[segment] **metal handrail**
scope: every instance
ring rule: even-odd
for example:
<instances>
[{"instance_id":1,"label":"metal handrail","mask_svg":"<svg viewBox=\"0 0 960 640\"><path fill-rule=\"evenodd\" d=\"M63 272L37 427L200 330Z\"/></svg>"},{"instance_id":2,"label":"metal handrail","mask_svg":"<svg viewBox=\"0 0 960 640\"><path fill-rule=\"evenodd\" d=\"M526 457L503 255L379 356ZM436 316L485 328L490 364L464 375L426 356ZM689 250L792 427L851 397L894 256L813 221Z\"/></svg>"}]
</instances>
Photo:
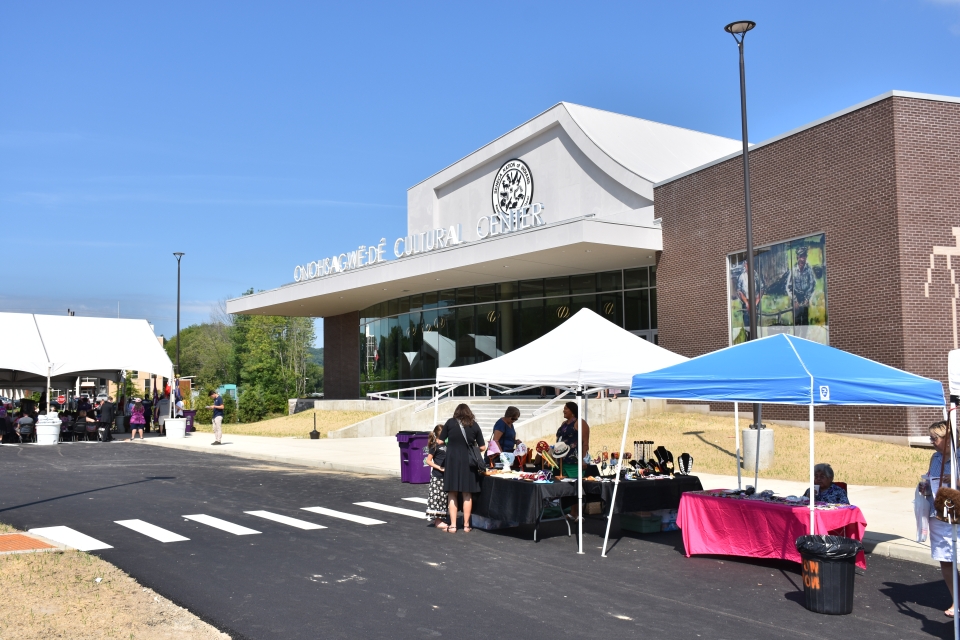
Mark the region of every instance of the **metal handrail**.
<instances>
[{"instance_id":1,"label":"metal handrail","mask_svg":"<svg viewBox=\"0 0 960 640\"><path fill-rule=\"evenodd\" d=\"M400 399L400 395L401 393L413 391L414 395L414 401L416 401L416 391L420 389L432 389L436 387L436 384L430 384L394 390L376 392L369 392L366 394L368 398L379 400L393 399L389 396L392 394L397 394L396 399Z\"/></svg>"},{"instance_id":2,"label":"metal handrail","mask_svg":"<svg viewBox=\"0 0 960 640\"><path fill-rule=\"evenodd\" d=\"M413 413L418 413L436 403L439 404L439 401L446 395L462 385L460 384L455 384L448 387L441 392L434 395L431 399L415 408ZM436 386L439 392L439 385Z\"/></svg>"}]
</instances>

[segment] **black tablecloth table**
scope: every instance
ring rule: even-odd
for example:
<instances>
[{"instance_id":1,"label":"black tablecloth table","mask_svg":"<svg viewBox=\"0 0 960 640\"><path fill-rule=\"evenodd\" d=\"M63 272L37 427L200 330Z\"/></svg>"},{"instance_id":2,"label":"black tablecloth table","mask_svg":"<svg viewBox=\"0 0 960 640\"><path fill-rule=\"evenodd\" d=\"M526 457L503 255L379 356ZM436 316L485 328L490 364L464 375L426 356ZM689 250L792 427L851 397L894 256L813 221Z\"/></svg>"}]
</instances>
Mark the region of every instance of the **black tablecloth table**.
<instances>
[{"instance_id":1,"label":"black tablecloth table","mask_svg":"<svg viewBox=\"0 0 960 640\"><path fill-rule=\"evenodd\" d=\"M539 523L544 507L557 498L577 497L577 482L556 482L544 484L485 475L481 480L481 492L473 495L473 513L490 519L508 523L529 524ZM678 508L681 494L685 492L703 490L699 478L695 476L677 476L671 479L622 481L618 490L614 513ZM614 483L584 481L585 500L599 495L606 514L613 494Z\"/></svg>"},{"instance_id":2,"label":"black tablecloth table","mask_svg":"<svg viewBox=\"0 0 960 640\"><path fill-rule=\"evenodd\" d=\"M617 493L617 502L613 513L626 513L664 509L679 509L681 493L703 490L702 484L697 476L677 475L670 479L652 480L621 481ZM609 513L609 503L613 493L614 482L584 482L584 496L601 496L603 514Z\"/></svg>"}]
</instances>

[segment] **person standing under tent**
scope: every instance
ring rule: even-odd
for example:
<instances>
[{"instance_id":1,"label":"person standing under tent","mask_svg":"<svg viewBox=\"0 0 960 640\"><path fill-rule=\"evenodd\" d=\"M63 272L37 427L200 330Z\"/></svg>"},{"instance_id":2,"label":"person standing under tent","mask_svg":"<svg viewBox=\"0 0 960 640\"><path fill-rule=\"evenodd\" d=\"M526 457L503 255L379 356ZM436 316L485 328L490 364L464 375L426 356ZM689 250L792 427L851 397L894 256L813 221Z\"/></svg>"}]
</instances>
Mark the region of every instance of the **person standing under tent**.
<instances>
[{"instance_id":1,"label":"person standing under tent","mask_svg":"<svg viewBox=\"0 0 960 640\"><path fill-rule=\"evenodd\" d=\"M211 391L210 396L213 400L213 404L206 407L213 410L213 414L212 423L215 440L212 445L221 445L222 429L222 424L224 413L224 402L222 396L216 391Z\"/></svg>"},{"instance_id":2,"label":"person standing under tent","mask_svg":"<svg viewBox=\"0 0 960 640\"><path fill-rule=\"evenodd\" d=\"M933 423L929 428L930 440L936 450L931 459L926 480L921 482L917 489L927 498L929 505L929 537L932 559L940 563L943 578L951 595L951 604L953 601L953 581L951 576L953 559L952 546L952 525L937 519L935 515L935 497L940 485L941 474L945 483L949 483L951 472L951 447L948 421ZM948 617L953 617L955 612L952 605L943 613Z\"/></svg>"},{"instance_id":3,"label":"person standing under tent","mask_svg":"<svg viewBox=\"0 0 960 640\"><path fill-rule=\"evenodd\" d=\"M578 406L576 402L571 401L564 404L563 411L564 421L556 432L557 442L562 442L570 448L570 453L566 456L572 463L563 465L563 475L570 477L576 477L578 470L576 461L580 455L578 448L578 423L583 429L582 440L584 455L589 455L589 440L590 428L585 420L578 420Z\"/></svg>"},{"instance_id":4,"label":"person standing under tent","mask_svg":"<svg viewBox=\"0 0 960 640\"><path fill-rule=\"evenodd\" d=\"M112 439L111 429L116 417L116 408L113 402L112 396L109 396L105 401L101 403L99 421L104 424L104 441L111 441Z\"/></svg>"},{"instance_id":5,"label":"person standing under tent","mask_svg":"<svg viewBox=\"0 0 960 640\"><path fill-rule=\"evenodd\" d=\"M513 453L517 444L521 442L516 435L516 431L513 425L520 416L520 410L514 406L508 406L503 417L496 422L493 429L492 440L497 442L499 447L502 452Z\"/></svg>"},{"instance_id":6,"label":"person standing under tent","mask_svg":"<svg viewBox=\"0 0 960 640\"><path fill-rule=\"evenodd\" d=\"M149 432L151 427L151 423L153 415L153 403L149 396L144 398L141 402L143 406L144 412L144 431Z\"/></svg>"},{"instance_id":7,"label":"person standing under tent","mask_svg":"<svg viewBox=\"0 0 960 640\"><path fill-rule=\"evenodd\" d=\"M478 446L481 452L487 448L480 429L470 408L465 404L459 404L454 411L453 417L446 421L436 439L447 442L447 456L444 468L444 489L447 493L450 524L447 531L455 534L457 527L458 505L458 496L463 498L464 532L471 532L470 520L472 509L472 494L481 491L478 474L470 468L471 454L470 448Z\"/></svg>"},{"instance_id":8,"label":"person standing under tent","mask_svg":"<svg viewBox=\"0 0 960 640\"><path fill-rule=\"evenodd\" d=\"M141 441L143 440L145 419L144 408L140 398L134 398L134 404L130 416L130 422L131 436L129 441L133 441L136 437L138 430L139 432Z\"/></svg>"}]
</instances>

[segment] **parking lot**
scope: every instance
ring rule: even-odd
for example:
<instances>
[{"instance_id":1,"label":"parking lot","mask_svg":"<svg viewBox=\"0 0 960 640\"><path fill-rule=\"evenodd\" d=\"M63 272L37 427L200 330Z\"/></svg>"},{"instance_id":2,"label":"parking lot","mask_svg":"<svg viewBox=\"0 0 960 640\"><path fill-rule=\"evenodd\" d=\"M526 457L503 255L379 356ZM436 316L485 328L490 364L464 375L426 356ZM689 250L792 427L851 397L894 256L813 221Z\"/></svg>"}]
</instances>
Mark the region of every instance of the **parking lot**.
<instances>
[{"instance_id":1,"label":"parking lot","mask_svg":"<svg viewBox=\"0 0 960 640\"><path fill-rule=\"evenodd\" d=\"M448 534L427 527L420 514L426 486L401 484L397 479L329 472L135 444L119 443L52 447L0 447L12 488L0 498L0 520L22 529L74 537L74 543L110 561L143 583L237 638L392 637L486 637L497 634L587 636L652 633L687 638L866 638L949 637L953 629L941 612L949 598L936 568L870 557L866 572L858 572L855 610L851 616L831 617L809 613L802 605L802 583L797 565L711 557L685 558L679 533L621 537L605 560L599 556L600 537L587 534L582 557L562 523L554 523L543 541L534 544L528 529Z\"/></svg>"}]
</instances>

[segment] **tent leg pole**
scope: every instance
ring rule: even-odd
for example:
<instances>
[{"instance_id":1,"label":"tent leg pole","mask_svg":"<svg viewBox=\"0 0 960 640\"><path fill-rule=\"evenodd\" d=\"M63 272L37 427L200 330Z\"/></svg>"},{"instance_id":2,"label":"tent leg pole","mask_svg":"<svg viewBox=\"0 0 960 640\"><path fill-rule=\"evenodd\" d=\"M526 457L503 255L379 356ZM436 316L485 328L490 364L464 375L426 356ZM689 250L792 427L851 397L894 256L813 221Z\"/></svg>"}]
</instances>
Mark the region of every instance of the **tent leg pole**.
<instances>
[{"instance_id":1,"label":"tent leg pole","mask_svg":"<svg viewBox=\"0 0 960 640\"><path fill-rule=\"evenodd\" d=\"M957 523L952 523L952 574L954 618L954 634L955 640L960 639L960 618L955 614L958 610L958 601L960 601L960 594L958 594L958 582L957 563L958 540ZM957 458L956 454L957 432L957 428L956 405L951 402L950 420L951 432L951 488L957 489Z\"/></svg>"},{"instance_id":2,"label":"tent leg pole","mask_svg":"<svg viewBox=\"0 0 960 640\"><path fill-rule=\"evenodd\" d=\"M435 385L433 390L434 400L434 427L431 428L431 432L435 426L438 422L438 414L439 396L438 398L439 387Z\"/></svg>"},{"instance_id":3,"label":"tent leg pole","mask_svg":"<svg viewBox=\"0 0 960 640\"><path fill-rule=\"evenodd\" d=\"M755 424L757 435L756 440L755 463L755 481L753 485L756 491L758 488L759 463L760 453L762 416L761 409L759 404L754 404L754 416L756 420L756 424Z\"/></svg>"},{"instance_id":4,"label":"tent leg pole","mask_svg":"<svg viewBox=\"0 0 960 640\"><path fill-rule=\"evenodd\" d=\"M735 427L736 449L736 457L738 485L738 491L742 490L741 457L740 438L739 415L739 403L735 401L734 406Z\"/></svg>"},{"instance_id":5,"label":"tent leg pole","mask_svg":"<svg viewBox=\"0 0 960 640\"><path fill-rule=\"evenodd\" d=\"M631 414L632 404L632 398L629 398L628 403L617 467L613 493L612 495L602 550L602 557L606 557L606 552L614 511L620 479L620 474L628 429Z\"/></svg>"},{"instance_id":6,"label":"tent leg pole","mask_svg":"<svg viewBox=\"0 0 960 640\"><path fill-rule=\"evenodd\" d=\"M578 554L583 554L583 478L583 432L582 425L584 421L583 414L583 387L578 385L577 390L577 397L578 411L577 422L577 434L578 442L577 453L578 476L577 480L578 490ZM562 471L562 460L560 463Z\"/></svg>"},{"instance_id":7,"label":"tent leg pole","mask_svg":"<svg viewBox=\"0 0 960 640\"><path fill-rule=\"evenodd\" d=\"M809 509L810 514L809 518L810 530L810 535L815 535L815 506L814 483L814 452L814 406L812 402L809 406L809 454L810 458L809 465L810 480Z\"/></svg>"}]
</instances>

